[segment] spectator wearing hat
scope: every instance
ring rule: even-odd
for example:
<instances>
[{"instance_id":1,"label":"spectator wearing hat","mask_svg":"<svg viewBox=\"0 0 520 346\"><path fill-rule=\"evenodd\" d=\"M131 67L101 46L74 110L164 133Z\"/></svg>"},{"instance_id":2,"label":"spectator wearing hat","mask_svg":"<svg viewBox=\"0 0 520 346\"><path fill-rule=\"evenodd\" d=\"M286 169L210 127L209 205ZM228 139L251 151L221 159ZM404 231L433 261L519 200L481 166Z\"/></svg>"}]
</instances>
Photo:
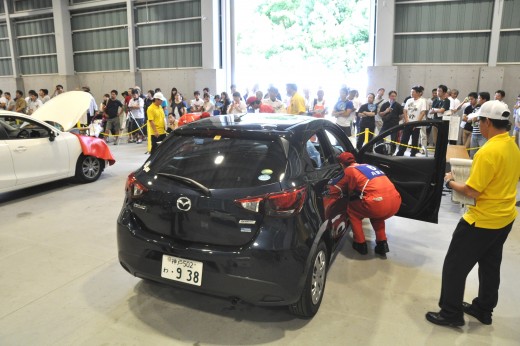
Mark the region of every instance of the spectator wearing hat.
<instances>
[{"instance_id":1,"label":"spectator wearing hat","mask_svg":"<svg viewBox=\"0 0 520 346\"><path fill-rule=\"evenodd\" d=\"M149 106L147 110L148 122L148 127L151 134L151 155L156 151L159 141L160 143L166 136L166 129L165 116L164 111L162 105L164 97L161 93L155 93L153 96L153 103Z\"/></svg>"},{"instance_id":2,"label":"spectator wearing hat","mask_svg":"<svg viewBox=\"0 0 520 346\"><path fill-rule=\"evenodd\" d=\"M500 269L504 244L512 227L518 213L515 206L518 182L520 177L520 151L508 133L510 112L507 105L497 100L483 103L478 114L481 134L489 141L474 155L469 177L465 182L454 181L451 171L445 175L445 186L475 200L474 206L470 206L457 225L455 230L443 264L441 292L439 302L440 312L427 312L426 318L429 322L443 326L461 326L465 324L463 313L474 317L483 324L488 325L492 324L492 313L497 304L500 279ZM479 287L477 297L470 303L464 302L464 293L467 276L478 262Z\"/></svg>"},{"instance_id":3,"label":"spectator wearing hat","mask_svg":"<svg viewBox=\"0 0 520 346\"><path fill-rule=\"evenodd\" d=\"M352 226L353 234L353 248L362 255L367 254L367 246L362 226L362 220L368 217L375 231L376 239L376 243L375 252L383 257L389 251L385 229L385 220L396 214L400 207L401 203L401 197L393 184L384 173L378 168L374 166L366 164L357 164L354 155L348 152L344 152L338 156L338 160L343 169L343 174L339 177L329 181L328 190L329 195L333 197L343 197L343 195L348 194L350 200L347 207L347 212Z\"/></svg>"},{"instance_id":4,"label":"spectator wearing hat","mask_svg":"<svg viewBox=\"0 0 520 346\"><path fill-rule=\"evenodd\" d=\"M265 104L262 103L262 101L257 99L257 100L254 101L252 105L253 112L264 113L275 113L275 111L273 107L269 105Z\"/></svg>"},{"instance_id":5,"label":"spectator wearing hat","mask_svg":"<svg viewBox=\"0 0 520 346\"><path fill-rule=\"evenodd\" d=\"M257 97L255 96L251 96L246 99L247 112L250 113L254 113L255 111L254 107L253 109L253 104L257 99Z\"/></svg>"}]
</instances>

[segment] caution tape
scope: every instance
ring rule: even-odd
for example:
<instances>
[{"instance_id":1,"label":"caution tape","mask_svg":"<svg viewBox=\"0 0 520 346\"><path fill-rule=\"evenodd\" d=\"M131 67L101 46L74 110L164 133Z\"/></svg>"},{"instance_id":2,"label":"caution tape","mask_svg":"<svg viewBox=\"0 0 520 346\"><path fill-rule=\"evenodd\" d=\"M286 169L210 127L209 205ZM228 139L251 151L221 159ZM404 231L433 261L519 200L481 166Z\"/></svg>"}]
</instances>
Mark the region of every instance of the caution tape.
<instances>
[{"instance_id":1,"label":"caution tape","mask_svg":"<svg viewBox=\"0 0 520 346\"><path fill-rule=\"evenodd\" d=\"M127 136L136 132L139 131L147 126L145 123L144 125L135 130L128 132L127 132L123 134L115 135L102 132L101 131L100 135L109 136L122 137Z\"/></svg>"},{"instance_id":2,"label":"caution tape","mask_svg":"<svg viewBox=\"0 0 520 346\"><path fill-rule=\"evenodd\" d=\"M402 146L413 149L422 150L423 150L423 147L418 147L406 144L399 142L393 141L389 139L383 137L383 141L390 143L393 143L397 145ZM376 134L370 131L366 127L365 131L359 133L354 136L357 136L364 135L365 139L364 144L368 143L368 134L372 134L374 137ZM476 147L472 148L466 148L466 150L477 150L481 148L482 147ZM432 148L426 148L426 150L430 151L434 151L436 149Z\"/></svg>"}]
</instances>

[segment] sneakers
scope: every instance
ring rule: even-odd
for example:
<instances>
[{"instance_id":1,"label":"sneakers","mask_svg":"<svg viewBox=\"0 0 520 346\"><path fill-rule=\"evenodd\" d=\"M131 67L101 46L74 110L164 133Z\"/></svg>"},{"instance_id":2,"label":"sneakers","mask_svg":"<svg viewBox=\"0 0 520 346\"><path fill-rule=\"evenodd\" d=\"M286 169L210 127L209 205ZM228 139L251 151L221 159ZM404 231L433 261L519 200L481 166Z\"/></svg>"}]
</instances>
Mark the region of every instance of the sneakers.
<instances>
[{"instance_id":1,"label":"sneakers","mask_svg":"<svg viewBox=\"0 0 520 346\"><path fill-rule=\"evenodd\" d=\"M366 255L368 252L367 243L365 242L361 243L353 242L352 245L353 249L357 251L359 253L363 255Z\"/></svg>"},{"instance_id":2,"label":"sneakers","mask_svg":"<svg viewBox=\"0 0 520 346\"><path fill-rule=\"evenodd\" d=\"M142 143L142 141L143 140L139 139L135 142L138 144Z\"/></svg>"},{"instance_id":3,"label":"sneakers","mask_svg":"<svg viewBox=\"0 0 520 346\"><path fill-rule=\"evenodd\" d=\"M492 314L490 313L479 311L480 310L473 305L469 303L463 301L462 305L464 313L474 317L475 318L483 324L487 325L491 325L492 323Z\"/></svg>"},{"instance_id":4,"label":"sneakers","mask_svg":"<svg viewBox=\"0 0 520 346\"><path fill-rule=\"evenodd\" d=\"M378 241L376 242L376 246L374 250L375 252L376 253L382 256L386 256L386 253L389 252L389 248L386 240L382 241Z\"/></svg>"}]
</instances>

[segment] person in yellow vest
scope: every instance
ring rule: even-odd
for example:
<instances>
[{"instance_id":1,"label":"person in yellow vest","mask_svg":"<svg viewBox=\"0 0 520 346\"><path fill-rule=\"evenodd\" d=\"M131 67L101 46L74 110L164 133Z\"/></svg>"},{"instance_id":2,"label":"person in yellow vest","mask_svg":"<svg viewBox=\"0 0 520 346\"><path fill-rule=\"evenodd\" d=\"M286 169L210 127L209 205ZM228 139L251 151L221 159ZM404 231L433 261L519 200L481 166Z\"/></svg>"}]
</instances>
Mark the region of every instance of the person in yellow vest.
<instances>
[{"instance_id":1,"label":"person in yellow vest","mask_svg":"<svg viewBox=\"0 0 520 346\"><path fill-rule=\"evenodd\" d=\"M150 154L153 154L156 150L159 142L165 139L166 135L165 113L162 107L162 103L164 98L162 93L155 93L153 97L153 103L149 106L147 110L148 124L148 130L150 134L151 140L151 149Z\"/></svg>"},{"instance_id":2,"label":"person in yellow vest","mask_svg":"<svg viewBox=\"0 0 520 346\"><path fill-rule=\"evenodd\" d=\"M305 101L302 95L297 92L297 88L296 84L295 84L290 83L286 85L287 95L291 97L289 106L287 109L287 113L290 114L298 115L302 115L306 113L306 110Z\"/></svg>"},{"instance_id":3,"label":"person in yellow vest","mask_svg":"<svg viewBox=\"0 0 520 346\"><path fill-rule=\"evenodd\" d=\"M518 182L520 178L520 151L508 133L510 127L509 118L510 112L506 104L499 101L490 101L483 104L478 114L481 134L487 139L486 144L475 154L469 177L466 182L455 182L450 172L445 175L445 186L476 200L475 206L470 206L459 222L455 230L444 262L442 274L442 285L439 303L440 312L426 312L426 318L429 322L443 326L461 326L465 324L463 317L464 313L474 317L483 324L488 325L492 324L492 313L497 304L503 246L513 225L517 212L515 206ZM478 263L479 285L478 296L470 303L463 302L466 279L471 270Z\"/></svg>"}]
</instances>

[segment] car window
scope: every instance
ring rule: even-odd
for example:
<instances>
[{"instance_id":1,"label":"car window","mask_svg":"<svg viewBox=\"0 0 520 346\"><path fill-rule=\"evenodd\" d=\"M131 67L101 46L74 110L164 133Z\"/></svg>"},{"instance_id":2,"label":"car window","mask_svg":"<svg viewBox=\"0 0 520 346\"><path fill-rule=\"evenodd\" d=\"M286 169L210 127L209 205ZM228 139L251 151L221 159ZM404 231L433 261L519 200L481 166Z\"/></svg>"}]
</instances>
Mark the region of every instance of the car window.
<instances>
[{"instance_id":1,"label":"car window","mask_svg":"<svg viewBox=\"0 0 520 346\"><path fill-rule=\"evenodd\" d=\"M153 173L166 173L190 178L211 189L224 188L231 188L252 187L265 185L280 181L285 173L287 162L285 152L279 140L265 140L238 138L183 136L176 136L164 142L160 151L149 166Z\"/></svg>"},{"instance_id":2,"label":"car window","mask_svg":"<svg viewBox=\"0 0 520 346\"><path fill-rule=\"evenodd\" d=\"M348 151L349 151L347 147L345 145L339 138L336 134L331 131L327 130L325 130L325 132L330 143L332 148L332 153L333 158L329 158L330 163L335 162L336 157L343 152Z\"/></svg>"},{"instance_id":3,"label":"car window","mask_svg":"<svg viewBox=\"0 0 520 346\"><path fill-rule=\"evenodd\" d=\"M313 134L306 142L306 152L314 168L321 168L323 164L325 158L323 152L323 148L317 135Z\"/></svg>"},{"instance_id":4,"label":"car window","mask_svg":"<svg viewBox=\"0 0 520 346\"><path fill-rule=\"evenodd\" d=\"M7 139L12 140L24 139L39 138L49 138L49 130L44 126L39 123L34 121L11 116L0 116L0 125L7 134Z\"/></svg>"}]
</instances>

